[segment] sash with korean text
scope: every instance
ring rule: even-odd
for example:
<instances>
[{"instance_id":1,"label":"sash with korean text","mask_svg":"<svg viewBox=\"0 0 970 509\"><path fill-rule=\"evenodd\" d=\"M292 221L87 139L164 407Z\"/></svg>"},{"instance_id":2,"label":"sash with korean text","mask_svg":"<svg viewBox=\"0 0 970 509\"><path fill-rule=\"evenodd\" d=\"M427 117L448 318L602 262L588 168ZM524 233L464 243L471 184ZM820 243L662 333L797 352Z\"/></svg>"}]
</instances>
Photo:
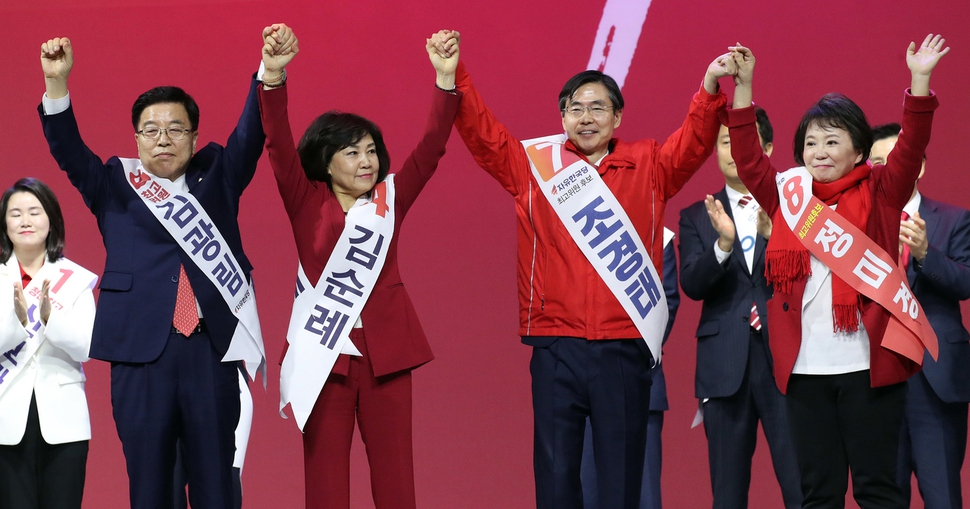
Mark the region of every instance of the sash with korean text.
<instances>
[{"instance_id":1,"label":"sash with korean text","mask_svg":"<svg viewBox=\"0 0 970 509\"><path fill-rule=\"evenodd\" d=\"M919 303L909 287L905 271L896 264L896 257L890 255L848 220L833 210L812 194L812 177L804 166L791 169L776 176L781 211L788 226L803 245L835 274L854 289L888 310L892 315L881 344L885 348L921 364L926 349L935 360L938 355L937 336L928 322Z\"/></svg>"},{"instance_id":2,"label":"sash with korean text","mask_svg":"<svg viewBox=\"0 0 970 509\"><path fill-rule=\"evenodd\" d=\"M262 372L265 386L265 353L257 310L254 291L225 239L199 201L190 193L184 193L176 189L172 181L156 177L144 169L138 159L121 158L127 181L138 196L183 250L216 288L238 321L228 349L221 362L244 361L250 378L255 379L257 370Z\"/></svg>"},{"instance_id":3,"label":"sash with korean text","mask_svg":"<svg viewBox=\"0 0 970 509\"><path fill-rule=\"evenodd\" d=\"M542 192L574 241L620 303L647 344L655 361L660 362L663 335L668 317L668 311L660 277L649 254L629 217L594 167L565 148L566 135L557 135L523 141L533 174Z\"/></svg>"},{"instance_id":4,"label":"sash with korean text","mask_svg":"<svg viewBox=\"0 0 970 509\"><path fill-rule=\"evenodd\" d=\"M301 265L299 269L296 294L287 334L288 347L281 368L280 395L280 413L289 404L299 427L302 430L327 379L340 353L360 355L349 336L381 273L394 232L395 218L394 197L394 175L390 174L385 180L374 187L369 197L360 197L346 215L345 225L316 285L311 285Z\"/></svg>"},{"instance_id":5,"label":"sash with korean text","mask_svg":"<svg viewBox=\"0 0 970 509\"><path fill-rule=\"evenodd\" d=\"M39 333L43 325L40 315L40 298L42 294L42 285L45 280L50 280L48 295L51 305L51 312L59 311L71 306L84 291L93 289L98 279L97 275L63 257L55 263L46 262L23 291L27 308L26 339L0 356L0 397L2 395L41 346L44 339ZM8 262L8 267L20 267L13 254ZM19 269L16 276L20 276Z\"/></svg>"}]
</instances>

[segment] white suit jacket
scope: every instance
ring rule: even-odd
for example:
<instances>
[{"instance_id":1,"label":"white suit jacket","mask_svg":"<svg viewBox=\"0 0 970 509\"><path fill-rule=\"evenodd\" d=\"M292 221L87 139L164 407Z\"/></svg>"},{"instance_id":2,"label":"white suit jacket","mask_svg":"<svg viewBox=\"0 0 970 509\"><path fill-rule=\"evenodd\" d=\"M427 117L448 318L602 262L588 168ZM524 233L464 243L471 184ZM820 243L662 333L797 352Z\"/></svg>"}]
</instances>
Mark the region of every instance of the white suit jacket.
<instances>
[{"instance_id":1,"label":"white suit jacket","mask_svg":"<svg viewBox=\"0 0 970 509\"><path fill-rule=\"evenodd\" d=\"M10 384L0 397L0 445L18 445L24 436L31 395L35 394L42 436L48 444L58 444L91 439L89 415L84 388L85 377L81 363L88 359L95 314L94 290L90 287L80 293L73 302L61 302L63 309L52 308L47 326L41 326L37 332L41 345L30 359L26 359L27 365L12 379L3 381ZM20 268L15 256L11 256L7 263L0 265L0 356L28 338L27 331L16 316L13 304L13 283L21 281ZM61 261L44 263L57 267Z\"/></svg>"}]
</instances>

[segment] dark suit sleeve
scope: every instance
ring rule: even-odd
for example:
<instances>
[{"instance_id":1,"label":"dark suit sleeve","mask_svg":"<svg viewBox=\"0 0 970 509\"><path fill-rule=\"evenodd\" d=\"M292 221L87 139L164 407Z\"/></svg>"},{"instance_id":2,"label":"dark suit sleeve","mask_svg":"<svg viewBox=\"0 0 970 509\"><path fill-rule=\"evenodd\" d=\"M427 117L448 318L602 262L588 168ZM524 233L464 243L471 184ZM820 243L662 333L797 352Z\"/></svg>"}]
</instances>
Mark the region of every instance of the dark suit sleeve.
<instances>
[{"instance_id":1,"label":"dark suit sleeve","mask_svg":"<svg viewBox=\"0 0 970 509\"><path fill-rule=\"evenodd\" d=\"M668 319L663 340L664 344L669 337L680 303L680 295L678 285L678 273L676 259L676 255L673 240L664 248L663 255L663 273L662 278L668 310Z\"/></svg>"},{"instance_id":2,"label":"dark suit sleeve","mask_svg":"<svg viewBox=\"0 0 970 509\"><path fill-rule=\"evenodd\" d=\"M231 134L226 144L226 148L222 153L222 161L227 183L239 196L248 185L254 176L257 164L262 152L265 137L260 116L257 89L259 82L253 75L244 108L236 127Z\"/></svg>"},{"instance_id":3,"label":"dark suit sleeve","mask_svg":"<svg viewBox=\"0 0 970 509\"><path fill-rule=\"evenodd\" d=\"M708 298L711 292L717 288L721 280L727 273L726 267L718 262L714 251L713 242L705 242L699 232L703 225L698 225L696 221L710 221L705 212L701 218L699 206L695 205L681 211L680 226L680 241L679 245L681 262L680 273L680 282L684 292L691 299L700 301Z\"/></svg>"},{"instance_id":4,"label":"dark suit sleeve","mask_svg":"<svg viewBox=\"0 0 970 509\"><path fill-rule=\"evenodd\" d=\"M930 243L926 256L917 272L917 284L929 284L938 292L954 300L965 300L970 298L970 211L960 210L958 215L953 222L945 252Z\"/></svg>"},{"instance_id":5,"label":"dark suit sleeve","mask_svg":"<svg viewBox=\"0 0 970 509\"><path fill-rule=\"evenodd\" d=\"M88 208L95 213L103 206L110 192L108 177L109 173L107 166L86 146L81 137L72 106L65 111L54 115L45 114L42 104L38 108L42 125L51 153L61 170L66 172L70 181L80 192Z\"/></svg>"}]
</instances>

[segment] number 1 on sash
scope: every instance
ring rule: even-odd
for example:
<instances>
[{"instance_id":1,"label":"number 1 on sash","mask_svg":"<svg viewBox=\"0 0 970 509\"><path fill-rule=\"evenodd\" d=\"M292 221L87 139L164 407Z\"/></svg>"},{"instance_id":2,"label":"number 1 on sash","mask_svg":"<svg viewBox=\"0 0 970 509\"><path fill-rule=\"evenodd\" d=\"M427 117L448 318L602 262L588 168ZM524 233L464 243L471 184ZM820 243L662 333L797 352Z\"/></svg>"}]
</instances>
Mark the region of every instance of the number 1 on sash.
<instances>
[{"instance_id":1,"label":"number 1 on sash","mask_svg":"<svg viewBox=\"0 0 970 509\"><path fill-rule=\"evenodd\" d=\"M51 289L51 293L56 293L70 277L74 271L69 269L61 268L60 270L61 276L56 283Z\"/></svg>"}]
</instances>

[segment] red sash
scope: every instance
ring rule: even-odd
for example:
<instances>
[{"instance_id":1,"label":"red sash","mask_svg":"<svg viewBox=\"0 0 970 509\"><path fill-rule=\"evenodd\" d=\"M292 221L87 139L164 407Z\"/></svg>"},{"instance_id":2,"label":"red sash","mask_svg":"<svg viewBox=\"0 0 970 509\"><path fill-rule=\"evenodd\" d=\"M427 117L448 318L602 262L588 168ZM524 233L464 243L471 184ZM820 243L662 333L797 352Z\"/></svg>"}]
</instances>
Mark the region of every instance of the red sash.
<instances>
[{"instance_id":1,"label":"red sash","mask_svg":"<svg viewBox=\"0 0 970 509\"><path fill-rule=\"evenodd\" d=\"M888 310L892 315L880 345L921 364L925 348L935 360L938 356L938 339L909 287L905 272L896 264L896 256L891 256L851 222L813 195L811 189L811 176L804 167L791 169L777 176L781 212L788 226L808 251L822 262L836 275L854 289Z\"/></svg>"}]
</instances>

